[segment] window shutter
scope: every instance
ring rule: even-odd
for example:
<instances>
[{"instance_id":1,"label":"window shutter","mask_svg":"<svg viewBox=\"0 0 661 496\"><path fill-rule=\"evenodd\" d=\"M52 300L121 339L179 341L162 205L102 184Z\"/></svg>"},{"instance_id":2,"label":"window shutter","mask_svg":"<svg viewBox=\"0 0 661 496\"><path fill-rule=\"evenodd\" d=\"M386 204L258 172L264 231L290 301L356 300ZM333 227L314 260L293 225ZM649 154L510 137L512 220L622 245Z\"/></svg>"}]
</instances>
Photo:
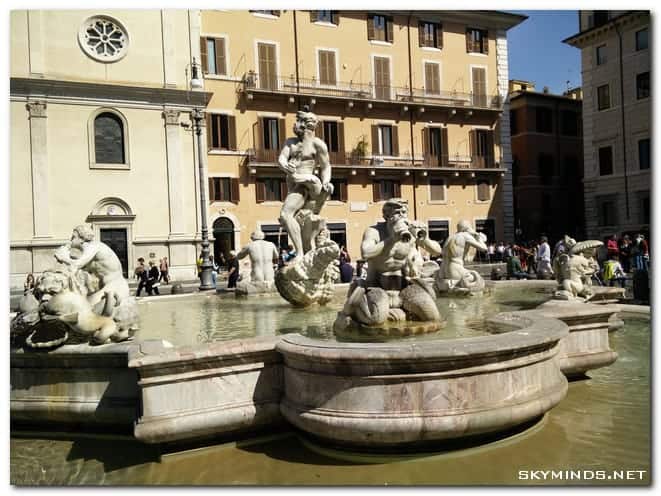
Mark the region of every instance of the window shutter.
<instances>
[{"instance_id":1,"label":"window shutter","mask_svg":"<svg viewBox=\"0 0 661 496\"><path fill-rule=\"evenodd\" d=\"M333 85L337 84L336 66L335 57L335 52L329 51L326 54L326 69L328 77L328 84Z\"/></svg>"},{"instance_id":2,"label":"window shutter","mask_svg":"<svg viewBox=\"0 0 661 496\"><path fill-rule=\"evenodd\" d=\"M396 126L392 126L392 133L393 151L393 155L395 156L399 156L399 152L398 131L398 127Z\"/></svg>"},{"instance_id":3,"label":"window shutter","mask_svg":"<svg viewBox=\"0 0 661 496\"><path fill-rule=\"evenodd\" d=\"M256 201L257 203L261 203L265 201L266 193L266 189L264 181L257 180L255 184L256 194Z\"/></svg>"},{"instance_id":4,"label":"window shutter","mask_svg":"<svg viewBox=\"0 0 661 496\"><path fill-rule=\"evenodd\" d=\"M372 125L371 128L372 154L374 155L378 155L380 154L379 147L379 135L378 126L376 125Z\"/></svg>"},{"instance_id":5,"label":"window shutter","mask_svg":"<svg viewBox=\"0 0 661 496\"><path fill-rule=\"evenodd\" d=\"M474 129L469 132L469 144L471 163L471 167L476 167L478 161L477 152L477 144L476 133Z\"/></svg>"},{"instance_id":6,"label":"window shutter","mask_svg":"<svg viewBox=\"0 0 661 496\"><path fill-rule=\"evenodd\" d=\"M315 136L323 141L324 139L324 121L319 121L316 128L315 129Z\"/></svg>"},{"instance_id":7,"label":"window shutter","mask_svg":"<svg viewBox=\"0 0 661 496\"><path fill-rule=\"evenodd\" d=\"M230 181L231 182L230 187L231 185L230 200L231 202L237 204L239 203L240 196L239 189L239 179L237 178L231 178Z\"/></svg>"},{"instance_id":8,"label":"window shutter","mask_svg":"<svg viewBox=\"0 0 661 496\"><path fill-rule=\"evenodd\" d=\"M205 75L208 71L207 51L206 42L206 38L202 37L200 39L200 53L202 70Z\"/></svg>"},{"instance_id":9,"label":"window shutter","mask_svg":"<svg viewBox=\"0 0 661 496\"><path fill-rule=\"evenodd\" d=\"M235 116L228 116L228 123L229 145L229 150L237 150L237 142L236 129Z\"/></svg>"},{"instance_id":10,"label":"window shutter","mask_svg":"<svg viewBox=\"0 0 661 496\"><path fill-rule=\"evenodd\" d=\"M257 118L257 135L254 139L254 143L258 152L264 149L264 132L263 128L264 128L263 118Z\"/></svg>"},{"instance_id":11,"label":"window shutter","mask_svg":"<svg viewBox=\"0 0 661 496\"><path fill-rule=\"evenodd\" d=\"M211 122L212 114L208 113L205 113L206 128L207 144L207 148L208 150L212 149L212 127Z\"/></svg>"},{"instance_id":12,"label":"window shutter","mask_svg":"<svg viewBox=\"0 0 661 496\"><path fill-rule=\"evenodd\" d=\"M482 32L483 36L483 41L482 39L483 45L483 52L481 53L488 54L488 49L489 39L488 30L485 30Z\"/></svg>"},{"instance_id":13,"label":"window shutter","mask_svg":"<svg viewBox=\"0 0 661 496\"><path fill-rule=\"evenodd\" d=\"M372 15L368 15L367 19L368 39L369 40L373 40L375 39L374 20L374 16Z\"/></svg>"},{"instance_id":14,"label":"window shutter","mask_svg":"<svg viewBox=\"0 0 661 496\"><path fill-rule=\"evenodd\" d=\"M216 74L221 75L227 75L226 61L225 52L225 38L216 38L215 41L216 70Z\"/></svg>"},{"instance_id":15,"label":"window shutter","mask_svg":"<svg viewBox=\"0 0 661 496\"><path fill-rule=\"evenodd\" d=\"M278 120L278 124L279 128L278 131L279 147L277 148L281 149L284 145L286 138L286 133L285 120L286 119L282 118Z\"/></svg>"},{"instance_id":16,"label":"window shutter","mask_svg":"<svg viewBox=\"0 0 661 496\"><path fill-rule=\"evenodd\" d=\"M494 158L495 154L494 149L494 131L487 131L486 136L486 156L485 154L486 167L493 167L494 163Z\"/></svg>"},{"instance_id":17,"label":"window shutter","mask_svg":"<svg viewBox=\"0 0 661 496\"><path fill-rule=\"evenodd\" d=\"M442 49L443 47L443 28L442 24L438 24L437 26L436 47Z\"/></svg>"},{"instance_id":18,"label":"window shutter","mask_svg":"<svg viewBox=\"0 0 661 496\"><path fill-rule=\"evenodd\" d=\"M430 154L429 138L429 128L423 128L422 131L422 151L424 156L426 156Z\"/></svg>"},{"instance_id":19,"label":"window shutter","mask_svg":"<svg viewBox=\"0 0 661 496\"><path fill-rule=\"evenodd\" d=\"M387 35L387 39L386 41L393 43L394 41L394 25L393 18L386 18Z\"/></svg>"},{"instance_id":20,"label":"window shutter","mask_svg":"<svg viewBox=\"0 0 661 496\"><path fill-rule=\"evenodd\" d=\"M472 31L469 29L467 29L466 32L466 50L469 54L472 50Z\"/></svg>"},{"instance_id":21,"label":"window shutter","mask_svg":"<svg viewBox=\"0 0 661 496\"><path fill-rule=\"evenodd\" d=\"M401 185L399 181L393 181L393 193L395 198L401 198Z\"/></svg>"},{"instance_id":22,"label":"window shutter","mask_svg":"<svg viewBox=\"0 0 661 496\"><path fill-rule=\"evenodd\" d=\"M318 20L318 11L314 10L310 11L310 16L311 22L317 22Z\"/></svg>"},{"instance_id":23,"label":"window shutter","mask_svg":"<svg viewBox=\"0 0 661 496\"><path fill-rule=\"evenodd\" d=\"M208 179L208 200L211 201L215 201L215 196L216 194L215 189L214 178L210 177Z\"/></svg>"},{"instance_id":24,"label":"window shutter","mask_svg":"<svg viewBox=\"0 0 661 496\"><path fill-rule=\"evenodd\" d=\"M333 11L331 14L331 22L338 26L339 26L340 22L340 17L339 12Z\"/></svg>"},{"instance_id":25,"label":"window shutter","mask_svg":"<svg viewBox=\"0 0 661 496\"><path fill-rule=\"evenodd\" d=\"M347 191L348 187L347 180L344 180L339 183L339 197L340 201L344 202L348 201L348 193Z\"/></svg>"},{"instance_id":26,"label":"window shutter","mask_svg":"<svg viewBox=\"0 0 661 496\"><path fill-rule=\"evenodd\" d=\"M448 128L442 128L441 133L441 163L442 167L449 167L449 156L448 133Z\"/></svg>"},{"instance_id":27,"label":"window shutter","mask_svg":"<svg viewBox=\"0 0 661 496\"><path fill-rule=\"evenodd\" d=\"M477 183L478 200L481 201L487 201L491 198L489 198L490 194L489 189L489 182L485 181L482 180Z\"/></svg>"},{"instance_id":28,"label":"window shutter","mask_svg":"<svg viewBox=\"0 0 661 496\"><path fill-rule=\"evenodd\" d=\"M338 122L337 124L338 146L338 152L344 154L345 152L344 128L344 123L342 122Z\"/></svg>"},{"instance_id":29,"label":"window shutter","mask_svg":"<svg viewBox=\"0 0 661 496\"><path fill-rule=\"evenodd\" d=\"M420 48L426 46L425 33L424 26L425 28L425 23L421 21L418 24L419 44Z\"/></svg>"},{"instance_id":30,"label":"window shutter","mask_svg":"<svg viewBox=\"0 0 661 496\"><path fill-rule=\"evenodd\" d=\"M280 180L279 184L280 188L280 201L284 201L287 195L288 190L286 181L284 180Z\"/></svg>"},{"instance_id":31,"label":"window shutter","mask_svg":"<svg viewBox=\"0 0 661 496\"><path fill-rule=\"evenodd\" d=\"M374 181L373 184L373 202L375 203L381 201L381 182L379 181Z\"/></svg>"}]
</instances>

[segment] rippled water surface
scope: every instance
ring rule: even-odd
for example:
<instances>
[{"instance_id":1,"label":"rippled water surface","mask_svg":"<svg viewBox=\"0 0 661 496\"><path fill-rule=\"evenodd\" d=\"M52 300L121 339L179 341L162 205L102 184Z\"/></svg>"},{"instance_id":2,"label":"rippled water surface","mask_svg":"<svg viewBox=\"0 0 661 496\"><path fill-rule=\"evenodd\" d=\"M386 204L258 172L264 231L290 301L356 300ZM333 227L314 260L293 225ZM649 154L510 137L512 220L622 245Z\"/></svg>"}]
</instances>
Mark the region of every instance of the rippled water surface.
<instances>
[{"instance_id":1,"label":"rippled water surface","mask_svg":"<svg viewBox=\"0 0 661 496\"><path fill-rule=\"evenodd\" d=\"M626 318L624 328L610 335L611 347L619 353L619 359L609 367L590 372L590 378L571 382L567 397L538 424L522 434L483 446L410 459L394 456L373 464L360 456L338 458L310 448L292 432L266 438L256 438L180 453L162 455L154 448L123 439L72 436L49 439L22 438L20 433L12 433L10 480L16 484L55 484L94 485L98 484L171 485L370 485L531 484L517 478L520 470L582 471L589 476L601 470L606 477L614 470L645 470L643 480L614 481L579 480L533 481L538 484L582 484L615 483L619 485L650 484L650 323L648 319Z\"/></svg>"},{"instance_id":2,"label":"rippled water surface","mask_svg":"<svg viewBox=\"0 0 661 496\"><path fill-rule=\"evenodd\" d=\"M310 337L328 340L336 340L332 330L333 323L345 300L346 291L338 291L333 301L324 307L295 308L277 295L236 298L232 295L198 295L184 298L144 299L140 304L141 328L138 336L142 339L165 339L176 345L192 345L209 342L297 332ZM550 289L538 288L534 289L505 288L491 290L483 297L456 299L441 298L436 301L441 314L447 323L440 332L424 335L428 339L466 337L484 334L484 317L503 311L533 308L548 299Z\"/></svg>"}]
</instances>

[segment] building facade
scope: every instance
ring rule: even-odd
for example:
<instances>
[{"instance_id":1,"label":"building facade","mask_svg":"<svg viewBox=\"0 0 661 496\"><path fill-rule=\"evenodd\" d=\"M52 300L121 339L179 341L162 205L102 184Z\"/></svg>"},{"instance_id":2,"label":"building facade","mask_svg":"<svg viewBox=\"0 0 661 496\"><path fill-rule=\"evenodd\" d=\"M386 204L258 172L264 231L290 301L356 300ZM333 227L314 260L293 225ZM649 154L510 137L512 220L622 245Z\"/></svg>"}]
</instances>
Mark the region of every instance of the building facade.
<instances>
[{"instance_id":1,"label":"building facade","mask_svg":"<svg viewBox=\"0 0 661 496\"><path fill-rule=\"evenodd\" d=\"M70 239L72 227L85 222L92 225L97 238L109 244L120 257L126 276L130 276L137 257L156 260L167 255L174 278L195 278L196 245L199 241L199 184L196 152L188 114L193 107L205 107L209 96L202 91L190 91L190 69L193 58L199 59L200 12L181 10L46 11L26 10L11 12L10 151L10 262L12 287L21 287L27 273L38 273L54 265L53 250Z\"/></svg>"},{"instance_id":2,"label":"building facade","mask_svg":"<svg viewBox=\"0 0 661 496\"><path fill-rule=\"evenodd\" d=\"M431 237L442 240L455 231L458 220L466 219L492 239L513 239L510 136L508 103L507 30L526 17L496 12L417 12L284 11L202 11L200 46L205 91L213 94L207 109L208 178L210 201L210 223L216 256L246 244L253 229L260 226L269 239L285 247L288 241L277 220L286 192L284 176L275 163L284 140L291 135L296 111L306 105L319 116L318 134L329 146L335 192L322 211L334 240L346 246L353 258L359 258L361 237L366 227L380 221L383 201L393 196L408 199L411 217L427 223Z\"/></svg>"},{"instance_id":3,"label":"building facade","mask_svg":"<svg viewBox=\"0 0 661 496\"><path fill-rule=\"evenodd\" d=\"M536 93L534 83L522 81L510 81L510 123L513 164L512 175L514 194L514 217L518 238L525 240L537 239L543 234L554 240L568 234L577 239L583 239L585 235L583 219L583 152L580 89L571 90L563 95L556 95L546 91Z\"/></svg>"},{"instance_id":4,"label":"building facade","mask_svg":"<svg viewBox=\"0 0 661 496\"><path fill-rule=\"evenodd\" d=\"M648 232L650 220L651 158L650 149L651 98L650 75L650 11L580 11L580 32L564 41L570 45L581 49L584 100L583 105L585 219L588 237L600 239L605 236L627 232Z\"/></svg>"}]
</instances>

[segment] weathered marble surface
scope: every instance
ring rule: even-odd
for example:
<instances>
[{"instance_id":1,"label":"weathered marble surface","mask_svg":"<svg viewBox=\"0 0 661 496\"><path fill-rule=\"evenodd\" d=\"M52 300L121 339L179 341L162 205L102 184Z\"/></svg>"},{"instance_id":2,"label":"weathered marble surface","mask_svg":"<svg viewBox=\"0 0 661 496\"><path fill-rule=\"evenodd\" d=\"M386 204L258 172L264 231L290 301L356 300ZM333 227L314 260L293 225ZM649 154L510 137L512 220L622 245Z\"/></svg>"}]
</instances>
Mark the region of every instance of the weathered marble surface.
<instances>
[{"instance_id":1,"label":"weathered marble surface","mask_svg":"<svg viewBox=\"0 0 661 496\"><path fill-rule=\"evenodd\" d=\"M296 334L284 336L276 348L284 357L284 397L281 403L282 413L288 421L305 431L336 443L375 448L422 444L506 429L541 415L557 404L566 395L567 383L555 360L560 340L567 335L567 326L555 319L528 319L516 317L521 328L502 335L465 339L414 342L357 344L314 341Z\"/></svg>"},{"instance_id":2,"label":"weathered marble surface","mask_svg":"<svg viewBox=\"0 0 661 496\"><path fill-rule=\"evenodd\" d=\"M282 420L279 410L279 403L282 389L281 358L274 350L278 337L213 343L197 347L183 347L140 355L135 353L127 366L139 376L139 393L141 400L141 412L135 427L135 438L148 443L162 443L197 439L279 424Z\"/></svg>"},{"instance_id":3,"label":"weathered marble surface","mask_svg":"<svg viewBox=\"0 0 661 496\"><path fill-rule=\"evenodd\" d=\"M251 242L239 251L236 258L240 260L247 256L250 260L251 266L251 271L250 278L245 278L237 283L235 294L240 295L271 293L276 291L274 282L275 276L273 265L279 256L277 248L274 244L264 239L264 234L259 228L251 234Z\"/></svg>"},{"instance_id":4,"label":"weathered marble surface","mask_svg":"<svg viewBox=\"0 0 661 496\"><path fill-rule=\"evenodd\" d=\"M38 424L95 427L113 427L132 431L137 415L139 400L138 376L136 372L128 368L129 354L136 343L118 343L98 346L91 346L87 344L65 345L51 352L26 352L21 349L12 350L10 357L10 404L11 420L19 424L33 425Z\"/></svg>"},{"instance_id":5,"label":"weathered marble surface","mask_svg":"<svg viewBox=\"0 0 661 496\"><path fill-rule=\"evenodd\" d=\"M617 353L610 349L608 331L615 322L610 320L617 314L619 309L612 305L595 305L579 301L571 301L551 300L532 310L499 314L488 321L494 324L494 333L501 324L502 316L510 314L536 318L537 317L554 318L562 321L568 326L569 334L561 341L557 359L559 365L563 373L568 376L575 376L584 374L590 370L610 365L617 359Z\"/></svg>"}]
</instances>

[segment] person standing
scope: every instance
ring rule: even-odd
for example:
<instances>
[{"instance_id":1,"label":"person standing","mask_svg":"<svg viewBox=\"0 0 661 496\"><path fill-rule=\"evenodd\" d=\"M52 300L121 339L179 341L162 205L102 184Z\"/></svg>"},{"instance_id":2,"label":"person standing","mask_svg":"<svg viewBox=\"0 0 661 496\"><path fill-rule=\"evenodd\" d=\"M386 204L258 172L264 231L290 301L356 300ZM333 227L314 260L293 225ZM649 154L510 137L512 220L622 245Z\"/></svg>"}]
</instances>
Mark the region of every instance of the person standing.
<instances>
[{"instance_id":1,"label":"person standing","mask_svg":"<svg viewBox=\"0 0 661 496\"><path fill-rule=\"evenodd\" d=\"M35 286L35 279L33 274L32 273L28 273L26 280L24 284L24 294L27 294L33 291Z\"/></svg>"},{"instance_id":2,"label":"person standing","mask_svg":"<svg viewBox=\"0 0 661 496\"><path fill-rule=\"evenodd\" d=\"M630 261L631 253L631 240L629 235L625 234L622 239L619 246L619 256L620 262L625 273L629 273L631 269L631 259Z\"/></svg>"},{"instance_id":3,"label":"person standing","mask_svg":"<svg viewBox=\"0 0 661 496\"><path fill-rule=\"evenodd\" d=\"M213 255L210 255L209 258L210 263L212 267L211 276L212 274L212 283L214 288L216 288L217 277L219 270L218 266L215 261Z\"/></svg>"},{"instance_id":4,"label":"person standing","mask_svg":"<svg viewBox=\"0 0 661 496\"><path fill-rule=\"evenodd\" d=\"M151 296L155 293L156 295L160 295L159 288L159 277L160 275L158 267L157 268L153 260L149 260L149 269L147 277L146 289L147 293Z\"/></svg>"},{"instance_id":5,"label":"person standing","mask_svg":"<svg viewBox=\"0 0 661 496\"><path fill-rule=\"evenodd\" d=\"M608 239L607 244L607 255L610 260L613 256L617 256L619 252L619 248L617 240L617 236L614 234Z\"/></svg>"},{"instance_id":6,"label":"person standing","mask_svg":"<svg viewBox=\"0 0 661 496\"><path fill-rule=\"evenodd\" d=\"M169 284L169 265L167 257L163 257L160 261L160 265L159 267L160 271L160 275L159 282L163 280L164 280L165 284Z\"/></svg>"},{"instance_id":7,"label":"person standing","mask_svg":"<svg viewBox=\"0 0 661 496\"><path fill-rule=\"evenodd\" d=\"M614 283L616 280L623 289L625 287L626 279L626 275L624 272L623 268L617 258L617 255L612 255L610 259L604 263L603 273L603 277L604 283L608 283L609 286L614 286Z\"/></svg>"},{"instance_id":8,"label":"person standing","mask_svg":"<svg viewBox=\"0 0 661 496\"><path fill-rule=\"evenodd\" d=\"M236 256L236 252L233 250L229 252L228 269L228 288L236 288L236 284L238 280L239 276L239 262Z\"/></svg>"},{"instance_id":9,"label":"person standing","mask_svg":"<svg viewBox=\"0 0 661 496\"><path fill-rule=\"evenodd\" d=\"M550 247L548 243L548 239L545 235L540 238L540 242L537 253L537 273L539 278L550 277L553 273L551 265L551 252Z\"/></svg>"}]
</instances>

